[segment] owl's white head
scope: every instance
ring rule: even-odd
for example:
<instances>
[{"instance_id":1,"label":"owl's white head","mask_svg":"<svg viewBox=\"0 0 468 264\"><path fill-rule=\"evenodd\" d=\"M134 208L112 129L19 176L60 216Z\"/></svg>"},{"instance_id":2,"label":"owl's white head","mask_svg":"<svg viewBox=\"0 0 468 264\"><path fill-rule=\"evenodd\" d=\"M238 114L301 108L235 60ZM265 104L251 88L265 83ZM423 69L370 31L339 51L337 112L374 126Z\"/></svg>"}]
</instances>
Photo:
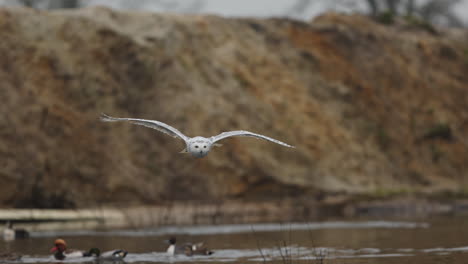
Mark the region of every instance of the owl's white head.
<instances>
[{"instance_id":1,"label":"owl's white head","mask_svg":"<svg viewBox=\"0 0 468 264\"><path fill-rule=\"evenodd\" d=\"M189 140L187 144L187 150L192 156L200 158L205 157L209 152L212 146L212 142L208 139L203 137L194 137Z\"/></svg>"}]
</instances>

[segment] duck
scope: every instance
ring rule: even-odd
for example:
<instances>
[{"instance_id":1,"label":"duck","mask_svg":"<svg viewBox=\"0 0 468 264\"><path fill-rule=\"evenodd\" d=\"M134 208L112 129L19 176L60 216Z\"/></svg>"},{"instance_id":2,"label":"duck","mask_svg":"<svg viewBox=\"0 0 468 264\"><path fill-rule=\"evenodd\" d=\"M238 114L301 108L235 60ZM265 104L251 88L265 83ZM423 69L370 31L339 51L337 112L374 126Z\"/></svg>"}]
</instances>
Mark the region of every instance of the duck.
<instances>
[{"instance_id":1,"label":"duck","mask_svg":"<svg viewBox=\"0 0 468 264\"><path fill-rule=\"evenodd\" d=\"M101 253L100 249L96 248L92 248L88 251L68 249L65 240L59 238L54 241L54 246L51 251L54 255L55 259L60 260L77 258L88 257L94 257L98 260L105 260L118 261L124 259L128 253L126 250L118 249L107 251Z\"/></svg>"},{"instance_id":2,"label":"duck","mask_svg":"<svg viewBox=\"0 0 468 264\"><path fill-rule=\"evenodd\" d=\"M13 223L9 221L7 221L6 226L3 231L3 239L7 241L11 241L16 239L17 238L28 238L29 236L29 232L24 229L14 229L13 227Z\"/></svg>"},{"instance_id":3,"label":"duck","mask_svg":"<svg viewBox=\"0 0 468 264\"><path fill-rule=\"evenodd\" d=\"M102 253L100 253L98 249L97 258L98 260L102 260L119 261L124 259L128 253L126 250L118 249L114 250L106 251Z\"/></svg>"},{"instance_id":4,"label":"duck","mask_svg":"<svg viewBox=\"0 0 468 264\"><path fill-rule=\"evenodd\" d=\"M59 238L54 241L54 247L49 251L54 254L54 258L58 260L73 259L78 258L95 256L98 257L100 253L99 249L95 248L90 249L89 251L85 251L72 249L67 249L67 245L65 241L65 240Z\"/></svg>"},{"instance_id":5,"label":"duck","mask_svg":"<svg viewBox=\"0 0 468 264\"><path fill-rule=\"evenodd\" d=\"M170 244L166 251L168 254L172 255L183 254L187 256L200 255L209 255L213 254L213 251L209 250L208 248L203 246L203 242L194 244L189 243L185 243L181 245L176 245L176 237L172 237L166 241Z\"/></svg>"},{"instance_id":6,"label":"duck","mask_svg":"<svg viewBox=\"0 0 468 264\"><path fill-rule=\"evenodd\" d=\"M210 250L206 247L205 247L203 242L199 242L201 243L192 244L189 251L190 255L190 256L195 255L212 255L214 252Z\"/></svg>"},{"instance_id":7,"label":"duck","mask_svg":"<svg viewBox=\"0 0 468 264\"><path fill-rule=\"evenodd\" d=\"M172 237L165 241L170 244L169 245L166 251L169 255L186 254L186 251L192 246L188 244L180 245L176 245L176 238L174 237Z\"/></svg>"}]
</instances>

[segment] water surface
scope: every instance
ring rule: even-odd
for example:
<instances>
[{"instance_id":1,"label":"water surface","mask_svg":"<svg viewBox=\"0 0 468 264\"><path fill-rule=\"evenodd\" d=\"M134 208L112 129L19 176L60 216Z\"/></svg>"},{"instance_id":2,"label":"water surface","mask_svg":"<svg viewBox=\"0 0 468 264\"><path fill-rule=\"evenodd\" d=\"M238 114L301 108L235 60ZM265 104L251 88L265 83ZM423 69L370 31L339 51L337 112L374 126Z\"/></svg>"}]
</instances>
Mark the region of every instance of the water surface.
<instances>
[{"instance_id":1,"label":"water surface","mask_svg":"<svg viewBox=\"0 0 468 264\"><path fill-rule=\"evenodd\" d=\"M24 255L22 263L50 263L55 262L48 253L55 238L60 237L66 240L70 248L85 249L97 246L103 250L122 248L130 252L124 262L129 263L184 263L188 262L205 263L224 263L228 262L241 263L302 263L306 264L321 263L399 263L423 264L440 263L468 263L468 217L459 216L397 221L356 220L352 221L332 221L301 223L275 223L244 225L186 226L177 227L173 226L136 230L80 231L33 232L30 239L7 242L0 242L3 251L12 251ZM181 256L169 256L164 252L167 246L163 241L172 235L182 242L203 242L215 251L214 255L193 257ZM84 263L93 263L92 258L87 258L65 262Z\"/></svg>"}]
</instances>

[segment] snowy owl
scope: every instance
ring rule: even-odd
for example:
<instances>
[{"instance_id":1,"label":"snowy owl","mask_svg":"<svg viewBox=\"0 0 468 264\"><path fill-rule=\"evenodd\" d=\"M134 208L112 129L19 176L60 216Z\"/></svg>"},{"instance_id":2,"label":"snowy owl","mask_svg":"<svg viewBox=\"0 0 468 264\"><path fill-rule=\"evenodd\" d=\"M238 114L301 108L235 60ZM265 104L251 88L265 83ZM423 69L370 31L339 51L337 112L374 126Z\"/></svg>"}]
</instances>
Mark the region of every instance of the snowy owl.
<instances>
[{"instance_id":1,"label":"snowy owl","mask_svg":"<svg viewBox=\"0 0 468 264\"><path fill-rule=\"evenodd\" d=\"M100 119L105 122L126 121L138 125L140 125L155 129L159 131L167 134L176 138L179 137L185 141L186 147L181 153L190 153L192 156L200 158L205 157L209 152L213 146L221 146L215 143L228 137L237 136L243 136L259 138L261 139L270 141L284 146L294 148L294 147L278 140L262 135L243 130L224 132L218 135L207 138L199 136L190 138L186 136L177 129L162 122L154 120L127 118L120 118L112 117L102 113Z\"/></svg>"}]
</instances>

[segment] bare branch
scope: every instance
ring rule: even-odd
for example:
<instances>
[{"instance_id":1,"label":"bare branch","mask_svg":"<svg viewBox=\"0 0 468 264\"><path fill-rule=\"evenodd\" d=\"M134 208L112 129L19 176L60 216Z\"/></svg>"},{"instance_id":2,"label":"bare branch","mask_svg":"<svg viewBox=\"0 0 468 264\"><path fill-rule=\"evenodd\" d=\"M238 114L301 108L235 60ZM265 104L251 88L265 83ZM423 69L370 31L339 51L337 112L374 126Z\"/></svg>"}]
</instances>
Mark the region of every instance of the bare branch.
<instances>
[{"instance_id":1,"label":"bare branch","mask_svg":"<svg viewBox=\"0 0 468 264\"><path fill-rule=\"evenodd\" d=\"M376 0L367 0L368 5L370 10L370 12L372 16L376 16L379 12L379 8L378 4Z\"/></svg>"}]
</instances>

